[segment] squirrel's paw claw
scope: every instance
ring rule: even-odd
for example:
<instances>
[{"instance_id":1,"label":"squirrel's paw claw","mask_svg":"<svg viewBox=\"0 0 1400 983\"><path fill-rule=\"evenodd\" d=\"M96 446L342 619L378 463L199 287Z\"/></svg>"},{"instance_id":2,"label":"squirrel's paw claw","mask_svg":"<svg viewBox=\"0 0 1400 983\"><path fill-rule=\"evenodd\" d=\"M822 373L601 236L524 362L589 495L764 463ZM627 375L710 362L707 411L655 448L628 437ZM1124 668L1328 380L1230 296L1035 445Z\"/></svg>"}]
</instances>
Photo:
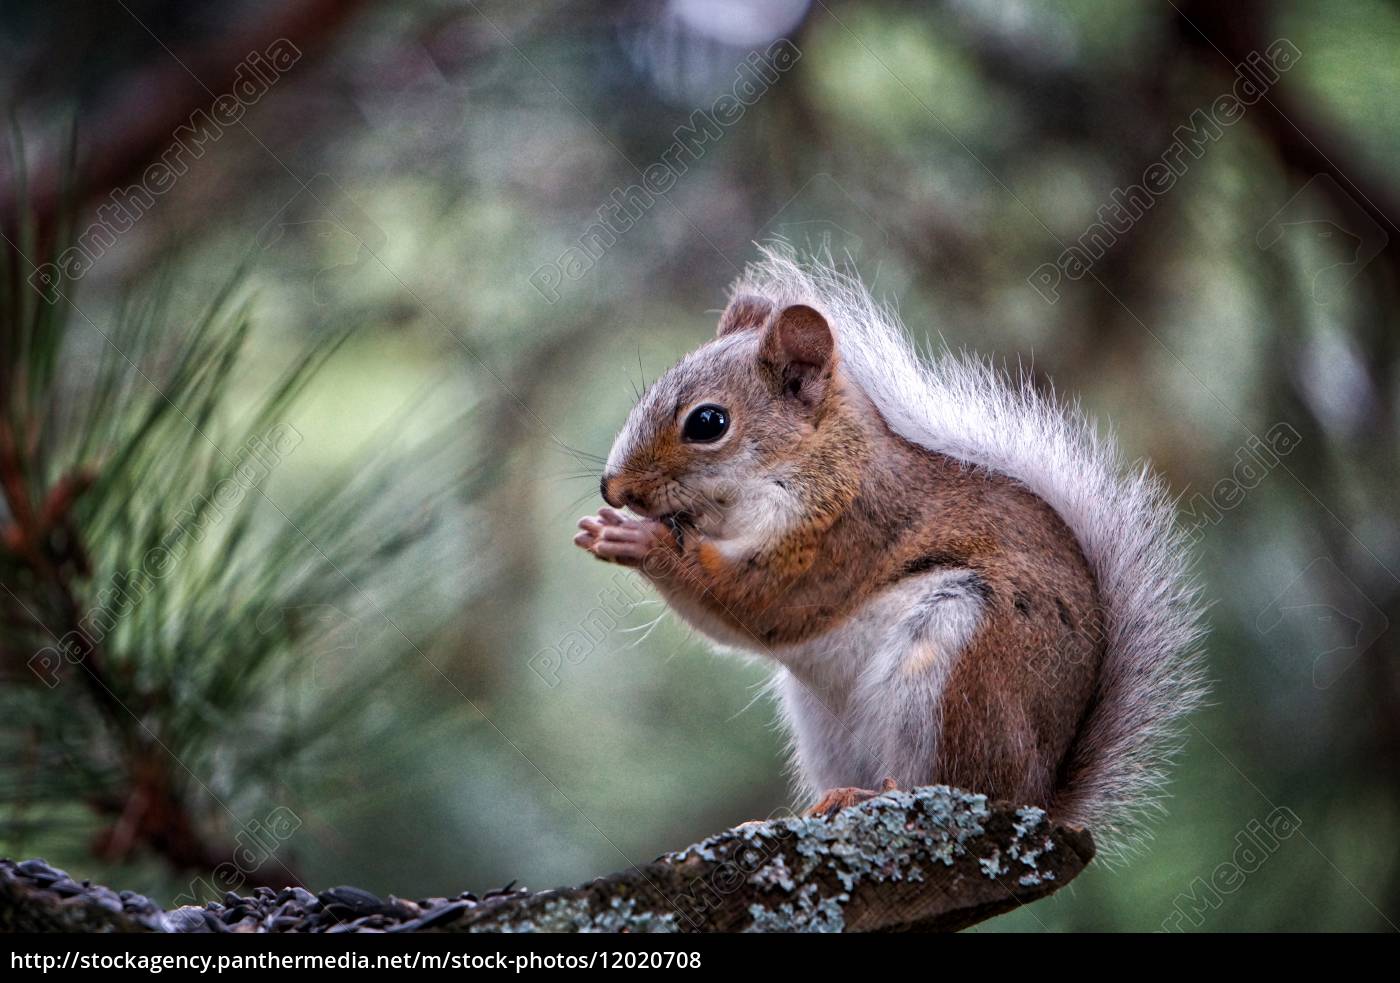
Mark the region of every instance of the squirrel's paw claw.
<instances>
[{"instance_id":1,"label":"squirrel's paw claw","mask_svg":"<svg viewBox=\"0 0 1400 983\"><path fill-rule=\"evenodd\" d=\"M809 817L819 817L830 819L842 810L877 797L883 794L897 789L897 782L890 776L882 781L880 790L872 790L853 787L842 787L829 790L803 814Z\"/></svg>"}]
</instances>

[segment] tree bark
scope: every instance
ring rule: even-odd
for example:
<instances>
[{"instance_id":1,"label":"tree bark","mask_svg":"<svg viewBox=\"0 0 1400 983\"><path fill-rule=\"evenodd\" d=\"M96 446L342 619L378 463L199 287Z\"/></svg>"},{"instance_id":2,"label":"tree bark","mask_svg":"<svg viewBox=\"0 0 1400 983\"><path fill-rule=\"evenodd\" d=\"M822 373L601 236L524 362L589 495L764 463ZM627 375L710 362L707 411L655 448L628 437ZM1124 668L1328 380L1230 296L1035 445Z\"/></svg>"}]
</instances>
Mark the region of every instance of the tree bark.
<instances>
[{"instance_id":1,"label":"tree bark","mask_svg":"<svg viewBox=\"0 0 1400 983\"><path fill-rule=\"evenodd\" d=\"M1053 824L1041 809L987 802L986 797L935 785L910 792L891 792L827 818L788 818L744 824L652 862L573 888L447 902L401 919L392 929L464 932L780 932L955 931L1049 895L1075 877L1093 858L1094 847L1088 831ZM60 899L49 888L26 882L13 865L0 862L0 927L36 930L171 931L200 925L200 909L179 909L179 917L154 911L113 911L84 894ZM311 917L297 925L278 918L278 930L353 930L354 924Z\"/></svg>"}]
</instances>

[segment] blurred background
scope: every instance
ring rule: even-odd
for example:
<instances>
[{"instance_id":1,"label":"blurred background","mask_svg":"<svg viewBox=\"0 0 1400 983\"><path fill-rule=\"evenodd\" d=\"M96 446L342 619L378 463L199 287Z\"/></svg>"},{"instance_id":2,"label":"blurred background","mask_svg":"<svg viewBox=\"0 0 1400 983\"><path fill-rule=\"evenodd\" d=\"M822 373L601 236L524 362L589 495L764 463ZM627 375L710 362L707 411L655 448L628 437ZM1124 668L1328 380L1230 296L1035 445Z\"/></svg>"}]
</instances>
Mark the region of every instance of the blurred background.
<instances>
[{"instance_id":1,"label":"blurred background","mask_svg":"<svg viewBox=\"0 0 1400 983\"><path fill-rule=\"evenodd\" d=\"M1210 609L1213 704L1193 719L1157 835L1127 867L1094 866L1063 892L978 929L1384 929L1400 923L1400 729L1397 343L1400 258L1400 9L1388 2L844 2L693 0L615 3L12 1L0 20L0 84L12 121L1 171L6 242L0 592L0 849L171 903L262 883L351 884L408 897L585 881L792 803L763 667L713 655L631 578L570 546L576 517L596 509L596 467L641 386L711 333L728 285L765 239L832 251L898 307L915 337L984 353L1074 396L1167 477L1196 536Z\"/></svg>"}]
</instances>

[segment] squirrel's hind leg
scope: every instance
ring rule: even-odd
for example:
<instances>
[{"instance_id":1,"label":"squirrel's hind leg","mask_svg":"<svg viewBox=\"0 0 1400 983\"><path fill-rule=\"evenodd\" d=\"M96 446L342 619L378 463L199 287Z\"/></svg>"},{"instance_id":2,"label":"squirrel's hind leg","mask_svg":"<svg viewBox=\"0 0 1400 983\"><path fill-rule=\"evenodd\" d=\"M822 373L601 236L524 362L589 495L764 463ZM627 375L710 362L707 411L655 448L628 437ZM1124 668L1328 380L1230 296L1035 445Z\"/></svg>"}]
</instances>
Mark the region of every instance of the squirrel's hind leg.
<instances>
[{"instance_id":1,"label":"squirrel's hind leg","mask_svg":"<svg viewBox=\"0 0 1400 983\"><path fill-rule=\"evenodd\" d=\"M897 790L897 781L892 777L887 777L882 781L880 790L872 790L850 787L844 787L828 790L815 804L805 811L806 816L818 816L829 819L841 810L877 797L882 794Z\"/></svg>"}]
</instances>

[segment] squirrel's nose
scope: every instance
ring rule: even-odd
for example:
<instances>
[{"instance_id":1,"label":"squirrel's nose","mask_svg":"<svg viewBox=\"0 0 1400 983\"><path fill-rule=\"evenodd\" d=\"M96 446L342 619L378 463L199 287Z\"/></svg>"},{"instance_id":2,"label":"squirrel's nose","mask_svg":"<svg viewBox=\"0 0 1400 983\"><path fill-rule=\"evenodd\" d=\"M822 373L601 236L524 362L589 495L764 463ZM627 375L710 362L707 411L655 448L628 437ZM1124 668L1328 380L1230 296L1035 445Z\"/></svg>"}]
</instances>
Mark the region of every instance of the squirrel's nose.
<instances>
[{"instance_id":1,"label":"squirrel's nose","mask_svg":"<svg viewBox=\"0 0 1400 983\"><path fill-rule=\"evenodd\" d=\"M611 492L611 486L615 478L605 474L600 478L600 495L607 504L615 508L621 508L625 504L621 497L616 497Z\"/></svg>"}]
</instances>

